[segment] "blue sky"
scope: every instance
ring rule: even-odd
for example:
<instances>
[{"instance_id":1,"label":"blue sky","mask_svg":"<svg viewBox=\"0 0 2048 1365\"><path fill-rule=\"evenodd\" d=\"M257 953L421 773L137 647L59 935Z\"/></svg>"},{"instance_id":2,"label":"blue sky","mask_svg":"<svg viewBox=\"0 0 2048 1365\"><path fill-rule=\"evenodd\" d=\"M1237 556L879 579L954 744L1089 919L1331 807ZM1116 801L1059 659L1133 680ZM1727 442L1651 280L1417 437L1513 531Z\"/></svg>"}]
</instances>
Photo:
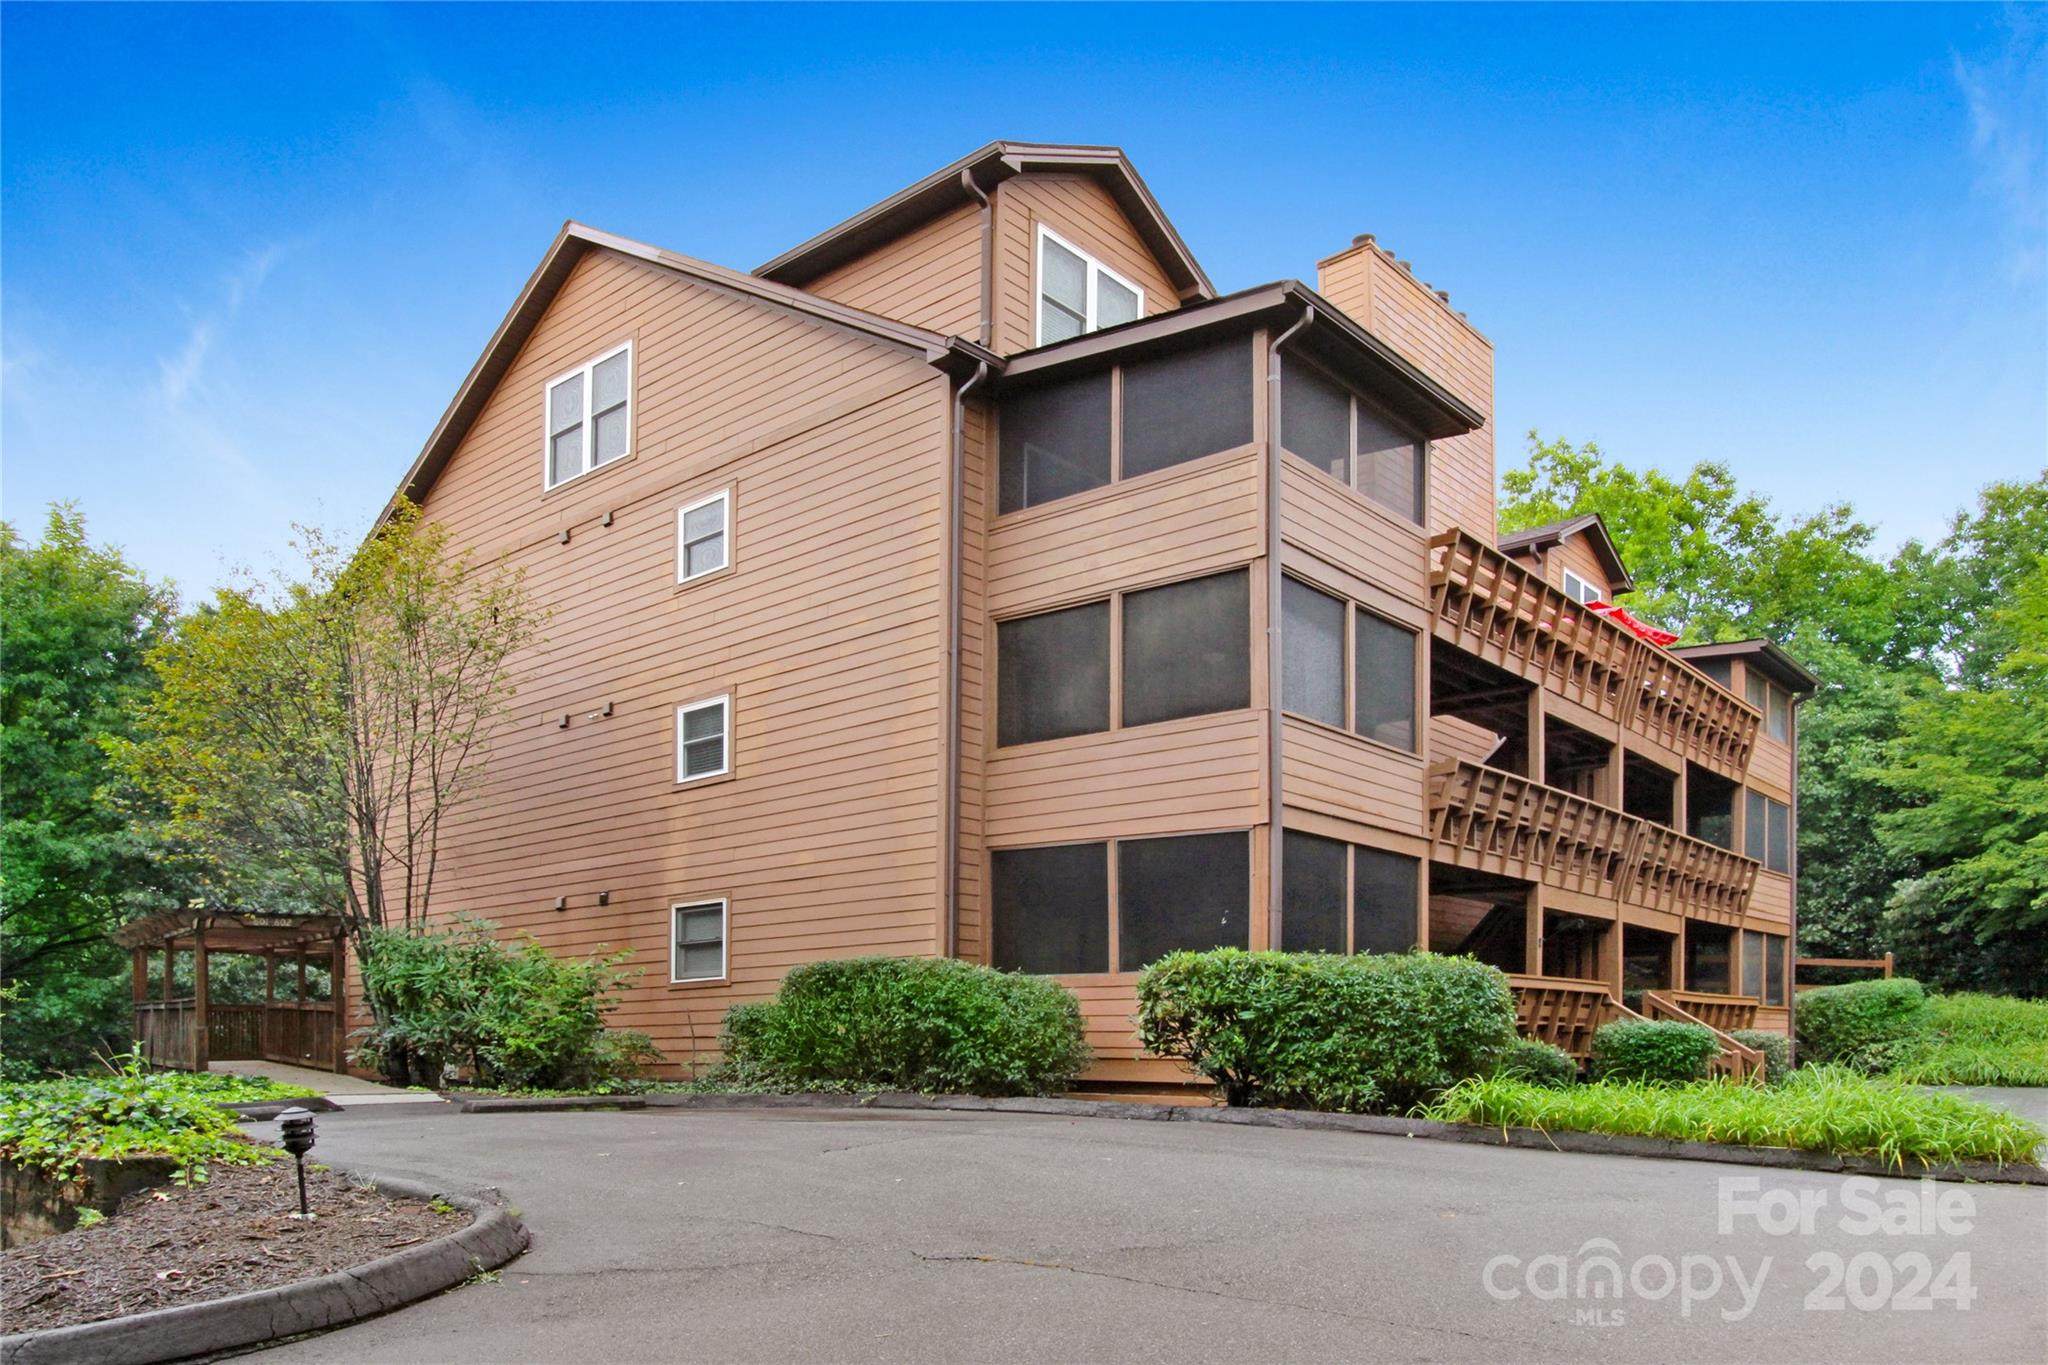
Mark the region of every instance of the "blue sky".
<instances>
[{"instance_id":1,"label":"blue sky","mask_svg":"<svg viewBox=\"0 0 2048 1365\"><path fill-rule=\"evenodd\" d=\"M294 519L352 532L382 504L561 221L567 217L746 268L992 138L1124 145L1221 289L1314 273L1314 261L1371 230L1464 308L1496 344L1500 455L1519 460L1526 429L1598 441L1625 462L1676 469L1717 457L1788 511L1848 497L1890 543L1931 534L1986 481L2037 474L2048 451L2048 205L2042 11L1976 7L734 8L7 5L0 13L0 500L10 521L37 523L48 499L78 499L98 533L191 592L283 555Z\"/></svg>"}]
</instances>

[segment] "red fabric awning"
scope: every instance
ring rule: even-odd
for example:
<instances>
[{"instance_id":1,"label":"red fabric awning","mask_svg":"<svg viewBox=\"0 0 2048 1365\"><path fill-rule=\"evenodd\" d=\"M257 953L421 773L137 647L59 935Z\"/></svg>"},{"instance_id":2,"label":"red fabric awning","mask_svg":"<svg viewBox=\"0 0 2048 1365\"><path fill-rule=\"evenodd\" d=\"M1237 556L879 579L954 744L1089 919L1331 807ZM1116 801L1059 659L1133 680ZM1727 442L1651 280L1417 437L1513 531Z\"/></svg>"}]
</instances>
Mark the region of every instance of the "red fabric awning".
<instances>
[{"instance_id":1,"label":"red fabric awning","mask_svg":"<svg viewBox=\"0 0 2048 1365\"><path fill-rule=\"evenodd\" d=\"M1623 608L1603 601L1592 601L1585 604L1587 609L1605 617L1628 629L1638 637L1658 646L1667 648L1678 642L1680 636L1651 625L1636 618Z\"/></svg>"}]
</instances>

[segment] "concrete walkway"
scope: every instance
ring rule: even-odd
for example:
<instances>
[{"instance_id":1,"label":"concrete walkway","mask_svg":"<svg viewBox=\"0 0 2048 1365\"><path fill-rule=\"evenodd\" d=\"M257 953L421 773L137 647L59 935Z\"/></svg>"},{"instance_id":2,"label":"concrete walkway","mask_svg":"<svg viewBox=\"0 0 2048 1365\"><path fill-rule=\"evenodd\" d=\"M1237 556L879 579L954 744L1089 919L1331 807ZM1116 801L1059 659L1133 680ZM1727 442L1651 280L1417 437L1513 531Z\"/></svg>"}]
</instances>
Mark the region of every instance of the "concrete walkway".
<instances>
[{"instance_id":1,"label":"concrete walkway","mask_svg":"<svg viewBox=\"0 0 2048 1365\"><path fill-rule=\"evenodd\" d=\"M446 1103L431 1092L406 1090L346 1074L263 1060L214 1061L209 1067L209 1071L257 1077L309 1088L343 1108L394 1103Z\"/></svg>"},{"instance_id":2,"label":"concrete walkway","mask_svg":"<svg viewBox=\"0 0 2048 1365\"><path fill-rule=\"evenodd\" d=\"M278 1365L516 1365L573 1361L940 1362L1439 1361L2041 1361L2048 1358L2048 1189L1863 1180L1750 1167L1488 1148L1328 1132L956 1112L796 1110L461 1114L451 1105L372 1109L323 1117L317 1156L350 1171L433 1176L500 1188L535 1236L533 1249L495 1277L358 1325L265 1352ZM1859 1204L1882 1197L1913 1213L1940 1201L1946 1226L1863 1232ZM1946 1267L1973 1298L1929 1297L1915 1259ZM1800 1207L1813 1212L1807 1229L1775 1221ZM1829 1266L1862 1266L1844 1289ZM1620 1291L1603 1265L1633 1276Z\"/></svg>"}]
</instances>

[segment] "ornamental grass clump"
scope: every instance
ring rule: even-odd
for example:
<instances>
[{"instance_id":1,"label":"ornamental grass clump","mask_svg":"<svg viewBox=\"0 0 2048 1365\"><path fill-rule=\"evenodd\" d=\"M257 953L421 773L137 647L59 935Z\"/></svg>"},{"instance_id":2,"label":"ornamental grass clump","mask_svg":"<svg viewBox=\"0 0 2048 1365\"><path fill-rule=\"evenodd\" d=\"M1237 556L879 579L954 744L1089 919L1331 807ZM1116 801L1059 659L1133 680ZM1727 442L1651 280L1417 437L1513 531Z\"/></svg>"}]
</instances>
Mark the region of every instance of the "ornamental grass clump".
<instances>
[{"instance_id":1,"label":"ornamental grass clump","mask_svg":"<svg viewBox=\"0 0 2048 1365\"><path fill-rule=\"evenodd\" d=\"M1145 968L1138 985L1139 1034L1148 1052L1181 1059L1216 1083L1226 1103L1361 1112L1402 1111L1462 1078L1489 1072L1514 1038L1514 1003L1504 973L1471 959L1425 953L1340 955L1222 950L1171 953Z\"/></svg>"},{"instance_id":2,"label":"ornamental grass clump","mask_svg":"<svg viewBox=\"0 0 2048 1365\"><path fill-rule=\"evenodd\" d=\"M1556 1090L1498 1076L1467 1080L1443 1094L1424 1110L1428 1117L1449 1122L1558 1131L1578 1131L1801 1150L1876 1158L1895 1168L1966 1161L2012 1164L2036 1161L2048 1136L2039 1127L2007 1111L1969 1099L1866 1076L1848 1068L1824 1066L1798 1069L1782 1085L1766 1088L1723 1079L1678 1086L1605 1081Z\"/></svg>"},{"instance_id":3,"label":"ornamental grass clump","mask_svg":"<svg viewBox=\"0 0 2048 1365\"><path fill-rule=\"evenodd\" d=\"M2048 1002L1972 993L1929 996L1926 1028L1915 1047L1904 1049L1889 1073L1893 1079L1930 1085L2048 1086ZM1801 996L1802 1010L1808 996Z\"/></svg>"},{"instance_id":4,"label":"ornamental grass clump","mask_svg":"<svg viewBox=\"0 0 2048 1365\"><path fill-rule=\"evenodd\" d=\"M86 1160L152 1156L170 1158L175 1164L174 1179L187 1185L206 1181L208 1164L257 1165L280 1156L279 1150L243 1139L233 1114L219 1107L223 1097L249 1088L207 1083L208 1077L149 1072L139 1057L129 1056L109 1076L72 1078L11 1086L0 1092L0 1159L43 1172L59 1182L79 1178Z\"/></svg>"},{"instance_id":5,"label":"ornamental grass clump","mask_svg":"<svg viewBox=\"0 0 2048 1365\"><path fill-rule=\"evenodd\" d=\"M888 1089L1001 1096L1053 1094L1065 1090L1091 1062L1077 999L1055 981L948 959L869 957L810 962L788 972L774 1000L736 1006L728 1012L722 1046L726 1061L717 1080L725 1084L754 1089Z\"/></svg>"}]
</instances>

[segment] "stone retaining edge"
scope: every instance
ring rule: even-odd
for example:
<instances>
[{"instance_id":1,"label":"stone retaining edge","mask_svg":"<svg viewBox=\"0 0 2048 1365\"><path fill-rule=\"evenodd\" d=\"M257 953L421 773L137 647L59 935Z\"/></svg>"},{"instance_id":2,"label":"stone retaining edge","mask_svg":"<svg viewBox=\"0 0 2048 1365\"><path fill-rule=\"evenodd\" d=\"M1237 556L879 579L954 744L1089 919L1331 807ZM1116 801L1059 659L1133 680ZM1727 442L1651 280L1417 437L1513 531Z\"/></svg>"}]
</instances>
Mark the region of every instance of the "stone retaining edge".
<instances>
[{"instance_id":1,"label":"stone retaining edge","mask_svg":"<svg viewBox=\"0 0 2048 1365\"><path fill-rule=\"evenodd\" d=\"M367 1183L384 1194L428 1202L439 1199L474 1215L472 1222L448 1234L361 1265L287 1285L91 1323L0 1337L0 1365L145 1365L232 1350L355 1322L420 1300L460 1284L480 1272L501 1266L526 1249L530 1234L494 1191L464 1192L417 1180L371 1175Z\"/></svg>"},{"instance_id":2,"label":"stone retaining edge","mask_svg":"<svg viewBox=\"0 0 2048 1365\"><path fill-rule=\"evenodd\" d=\"M608 1108L740 1109L837 1107L1039 1114L1045 1116L1233 1124L1241 1126L1338 1131L1587 1154L1726 1163L1848 1175L2048 1186L2048 1167L1969 1162L1900 1169L1875 1158L1636 1136L1523 1128L1502 1129L1413 1118L1274 1109L1227 1108L1059 1098L999 1098L878 1092L864 1095L833 1093L766 1094L662 1093L620 1097L482 1097L457 1100L464 1113L544 1112Z\"/></svg>"}]
</instances>

